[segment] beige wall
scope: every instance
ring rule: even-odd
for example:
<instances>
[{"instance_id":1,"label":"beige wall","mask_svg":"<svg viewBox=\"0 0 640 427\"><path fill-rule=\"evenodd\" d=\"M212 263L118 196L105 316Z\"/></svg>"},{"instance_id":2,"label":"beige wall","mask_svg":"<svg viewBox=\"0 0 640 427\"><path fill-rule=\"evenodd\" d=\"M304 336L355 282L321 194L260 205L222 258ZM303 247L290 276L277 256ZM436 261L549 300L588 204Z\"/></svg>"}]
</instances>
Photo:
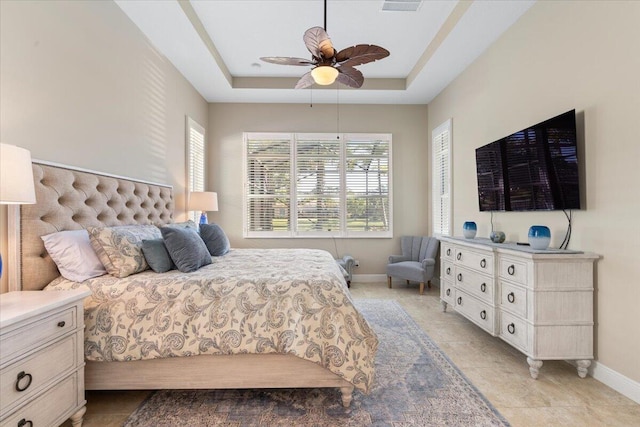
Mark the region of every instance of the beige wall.
<instances>
[{"instance_id":1,"label":"beige wall","mask_svg":"<svg viewBox=\"0 0 640 427\"><path fill-rule=\"evenodd\" d=\"M189 115L207 128L208 104L164 57L160 56L137 28L114 2L102 1L2 1L0 8L0 141L30 149L34 158L131 177L174 185L179 210L183 209L185 174L185 115ZM5 206L0 217L1 250L7 262ZM2 290L6 290L6 274L3 274Z\"/></svg>"},{"instance_id":2,"label":"beige wall","mask_svg":"<svg viewBox=\"0 0 640 427\"><path fill-rule=\"evenodd\" d=\"M336 251L333 239L243 239L242 234L243 157L242 152L243 132L275 131L296 132L337 132L337 105L281 104L211 104L209 111L209 158L210 170L209 183L210 189L218 192L220 211L211 215L210 220L219 223L226 231L233 247L306 247L326 249L335 255ZM339 132L365 132L392 133L394 225L394 239L335 239L339 255L350 254L360 261L360 267L356 269L355 274L384 274L388 255L399 252L399 236L405 234L421 234L428 233L426 213L428 209L429 197L427 182L429 172L427 146L427 106L371 105L339 105Z\"/></svg>"},{"instance_id":3,"label":"beige wall","mask_svg":"<svg viewBox=\"0 0 640 427\"><path fill-rule=\"evenodd\" d=\"M487 51L429 105L429 129L433 128L448 118L453 118L453 230L459 236L464 220L476 220L480 236L489 236L489 214L478 212L474 149L527 126L574 108L578 114L584 177L582 190L586 200L586 209L575 211L570 248L594 252L603 255L597 266L596 299L596 357L600 363L636 381L640 381L640 261L640 227L637 222L640 211L640 142L638 128L640 107L640 2L568 2L554 1L537 3ZM546 224L552 229L552 245L557 247L563 239L567 223L562 211L534 213L498 213L494 215L495 228L506 232L508 239L526 241L528 227L533 224Z\"/></svg>"}]
</instances>

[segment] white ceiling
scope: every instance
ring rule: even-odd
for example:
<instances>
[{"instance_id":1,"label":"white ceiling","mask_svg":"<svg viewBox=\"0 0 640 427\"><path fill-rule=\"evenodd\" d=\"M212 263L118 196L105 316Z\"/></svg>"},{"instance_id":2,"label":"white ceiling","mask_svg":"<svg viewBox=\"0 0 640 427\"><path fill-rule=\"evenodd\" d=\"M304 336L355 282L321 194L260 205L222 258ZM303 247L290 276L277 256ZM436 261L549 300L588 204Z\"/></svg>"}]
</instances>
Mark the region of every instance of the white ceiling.
<instances>
[{"instance_id":1,"label":"white ceiling","mask_svg":"<svg viewBox=\"0 0 640 427\"><path fill-rule=\"evenodd\" d=\"M324 0L151 0L145 1L115 0L120 7L141 30L158 50L167 57L208 102L309 103L336 103L377 104L427 104L486 49L530 7L536 0L477 0L470 2L423 0L416 12L382 11L384 0L328 0L326 29L337 51L356 44L376 44L390 51L391 55L385 59L356 67L364 74L365 82L361 89L352 89L337 84L327 87L314 85L312 89L292 89L296 82L310 67L274 65L260 61L260 56L288 56L312 59L301 38L305 30L314 26L324 26Z\"/></svg>"}]
</instances>

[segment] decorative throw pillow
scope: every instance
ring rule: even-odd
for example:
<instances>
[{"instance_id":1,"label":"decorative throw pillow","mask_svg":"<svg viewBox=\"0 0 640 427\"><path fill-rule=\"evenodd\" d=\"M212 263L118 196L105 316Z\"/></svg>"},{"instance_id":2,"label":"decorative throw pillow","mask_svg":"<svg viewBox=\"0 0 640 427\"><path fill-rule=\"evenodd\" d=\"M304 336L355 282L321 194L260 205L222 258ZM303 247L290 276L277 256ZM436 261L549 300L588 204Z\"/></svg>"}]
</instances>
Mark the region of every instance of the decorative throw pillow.
<instances>
[{"instance_id":1,"label":"decorative throw pillow","mask_svg":"<svg viewBox=\"0 0 640 427\"><path fill-rule=\"evenodd\" d=\"M186 273L195 271L201 267L212 263L211 257L204 242L200 237L196 230L190 228L162 227L161 230L165 245L170 256L177 268L182 272Z\"/></svg>"},{"instance_id":2,"label":"decorative throw pillow","mask_svg":"<svg viewBox=\"0 0 640 427\"><path fill-rule=\"evenodd\" d=\"M64 278L77 282L82 282L87 279L100 276L107 273L103 265L90 244L88 231L83 229L81 230L73 230L63 231L41 236L47 251L57 266L60 273Z\"/></svg>"},{"instance_id":3,"label":"decorative throw pillow","mask_svg":"<svg viewBox=\"0 0 640 427\"><path fill-rule=\"evenodd\" d=\"M88 228L90 241L92 246L108 273L116 277L121 278L146 270L148 266L141 249L142 241L148 239L157 239L161 237L160 231L156 226L150 225L130 225L122 226L92 228Z\"/></svg>"},{"instance_id":4,"label":"decorative throw pillow","mask_svg":"<svg viewBox=\"0 0 640 427\"><path fill-rule=\"evenodd\" d=\"M219 225L212 223L210 224L200 224L200 235L206 246L211 256L221 256L230 251L230 243L227 236Z\"/></svg>"},{"instance_id":5,"label":"decorative throw pillow","mask_svg":"<svg viewBox=\"0 0 640 427\"><path fill-rule=\"evenodd\" d=\"M154 239L150 240L142 240L142 251L146 261L150 267L154 272L161 273L166 272L175 268L175 266L168 252L163 239Z\"/></svg>"}]
</instances>

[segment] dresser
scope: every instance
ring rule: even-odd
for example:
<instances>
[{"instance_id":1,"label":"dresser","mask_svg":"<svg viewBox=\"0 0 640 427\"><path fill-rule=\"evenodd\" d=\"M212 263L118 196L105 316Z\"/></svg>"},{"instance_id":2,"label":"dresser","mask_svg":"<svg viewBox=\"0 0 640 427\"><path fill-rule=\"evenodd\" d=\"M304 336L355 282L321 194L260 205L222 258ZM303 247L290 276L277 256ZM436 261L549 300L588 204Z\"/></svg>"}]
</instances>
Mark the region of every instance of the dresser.
<instances>
[{"instance_id":1,"label":"dresser","mask_svg":"<svg viewBox=\"0 0 640 427\"><path fill-rule=\"evenodd\" d=\"M81 426L86 402L84 395L84 336L83 299L91 293L87 290L69 291L43 291L11 292L0 295L0 425L15 427L58 426L70 417L74 426Z\"/></svg>"},{"instance_id":2,"label":"dresser","mask_svg":"<svg viewBox=\"0 0 640 427\"><path fill-rule=\"evenodd\" d=\"M599 256L594 254L559 250L536 251L528 247L508 243L496 244L487 239L468 239L448 237L441 237L441 301L445 312L450 307L493 336L497 336L526 355L531 376L536 379L544 360L575 360L579 377L584 378L593 358L593 285L594 265Z\"/></svg>"}]
</instances>

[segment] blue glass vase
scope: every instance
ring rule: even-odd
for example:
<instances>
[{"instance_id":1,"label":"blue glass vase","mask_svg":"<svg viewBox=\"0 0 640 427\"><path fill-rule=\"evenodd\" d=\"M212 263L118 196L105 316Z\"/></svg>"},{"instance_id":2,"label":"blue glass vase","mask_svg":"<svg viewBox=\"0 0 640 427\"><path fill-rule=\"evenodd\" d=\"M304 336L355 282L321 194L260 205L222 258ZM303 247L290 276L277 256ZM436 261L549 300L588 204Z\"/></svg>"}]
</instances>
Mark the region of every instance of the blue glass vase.
<instances>
[{"instance_id":1,"label":"blue glass vase","mask_svg":"<svg viewBox=\"0 0 640 427\"><path fill-rule=\"evenodd\" d=\"M468 239L472 239L476 236L477 230L477 226L475 222L471 221L468 221L463 223L463 233L464 237Z\"/></svg>"},{"instance_id":2,"label":"blue glass vase","mask_svg":"<svg viewBox=\"0 0 640 427\"><path fill-rule=\"evenodd\" d=\"M550 241L551 234L549 228L545 226L539 225L534 225L530 227L528 234L528 241L531 248L537 250L544 250L548 248Z\"/></svg>"}]
</instances>

